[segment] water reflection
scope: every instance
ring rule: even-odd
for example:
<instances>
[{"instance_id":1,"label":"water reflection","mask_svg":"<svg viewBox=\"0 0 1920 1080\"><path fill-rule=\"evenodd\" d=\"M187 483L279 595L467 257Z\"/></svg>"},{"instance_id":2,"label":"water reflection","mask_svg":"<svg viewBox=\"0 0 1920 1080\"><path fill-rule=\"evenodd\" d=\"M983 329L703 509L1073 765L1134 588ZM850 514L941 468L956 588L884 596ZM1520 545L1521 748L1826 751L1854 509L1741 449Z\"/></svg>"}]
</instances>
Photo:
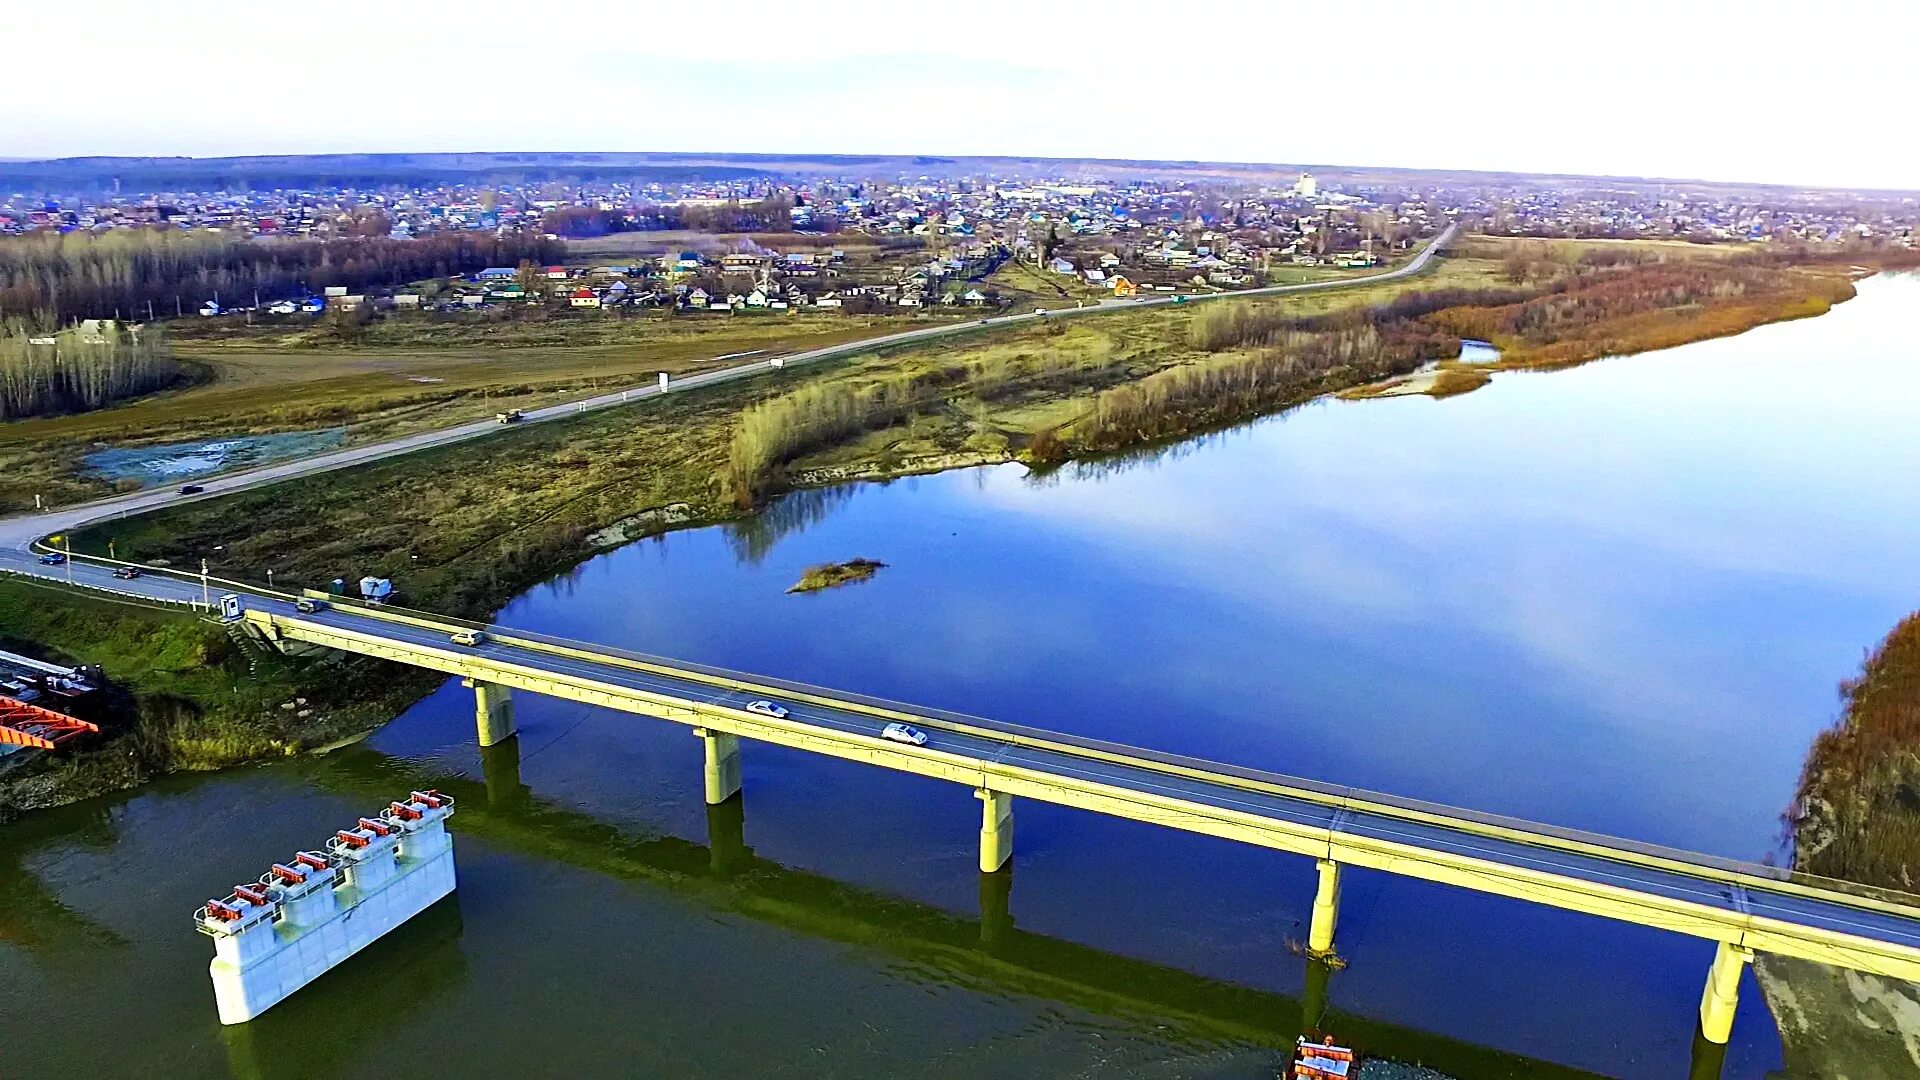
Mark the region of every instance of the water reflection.
<instances>
[{"instance_id":1,"label":"water reflection","mask_svg":"<svg viewBox=\"0 0 1920 1080\"><path fill-rule=\"evenodd\" d=\"M637 836L592 816L531 796L511 812L499 812L485 796L485 786L456 775L436 775L370 750L335 753L309 773L313 782L330 791L367 799L396 783L442 790L457 799L459 836L600 873L664 885L711 906L807 934L884 950L938 975L944 985L989 984L1002 991L1047 997L1107 1016L1147 1019L1196 1039L1245 1041L1282 1051L1305 1030L1336 1029L1385 1058L1421 1062L1460 1077L1584 1077L1590 1074L1343 1012L1328 1007L1326 965L1310 965L1306 1000L1240 986L1022 930L1013 916L1015 873L979 874L980 912L976 919L872 892L760 858L745 841L748 811L741 795L706 810L710 841L706 847L670 836Z\"/></svg>"},{"instance_id":2,"label":"water reflection","mask_svg":"<svg viewBox=\"0 0 1920 1080\"><path fill-rule=\"evenodd\" d=\"M382 1043L413 1024L421 1014L446 1005L468 981L468 967L459 946L463 928L457 890L252 1022L218 1028L233 1080L310 1080L317 1076L346 1074L354 1061L379 1062Z\"/></svg>"},{"instance_id":3,"label":"water reflection","mask_svg":"<svg viewBox=\"0 0 1920 1080\"><path fill-rule=\"evenodd\" d=\"M760 512L720 527L729 541L736 559L747 565L759 565L781 538L802 531L826 518L853 496L854 489L850 484L834 487L807 489L791 492L775 500Z\"/></svg>"}]
</instances>

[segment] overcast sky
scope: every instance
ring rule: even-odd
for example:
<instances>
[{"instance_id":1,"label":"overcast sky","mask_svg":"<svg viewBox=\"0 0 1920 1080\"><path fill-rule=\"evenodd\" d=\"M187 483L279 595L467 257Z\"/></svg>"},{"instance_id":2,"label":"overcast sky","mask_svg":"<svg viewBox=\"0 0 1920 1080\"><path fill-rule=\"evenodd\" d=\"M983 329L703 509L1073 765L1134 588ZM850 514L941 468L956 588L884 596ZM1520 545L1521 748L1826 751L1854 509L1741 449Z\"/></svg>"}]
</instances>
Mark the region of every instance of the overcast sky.
<instances>
[{"instance_id":1,"label":"overcast sky","mask_svg":"<svg viewBox=\"0 0 1920 1080\"><path fill-rule=\"evenodd\" d=\"M1920 154L1909 115L1920 2L1835 0L1803 5L1667 0L1661 2L1266 0L970 0L964 3L722 0L716 3L334 2L291 6L254 0L73 0L0 9L16 106L0 127L0 157L462 150L640 150L964 154L1192 159L1638 175L1920 189Z\"/></svg>"}]
</instances>

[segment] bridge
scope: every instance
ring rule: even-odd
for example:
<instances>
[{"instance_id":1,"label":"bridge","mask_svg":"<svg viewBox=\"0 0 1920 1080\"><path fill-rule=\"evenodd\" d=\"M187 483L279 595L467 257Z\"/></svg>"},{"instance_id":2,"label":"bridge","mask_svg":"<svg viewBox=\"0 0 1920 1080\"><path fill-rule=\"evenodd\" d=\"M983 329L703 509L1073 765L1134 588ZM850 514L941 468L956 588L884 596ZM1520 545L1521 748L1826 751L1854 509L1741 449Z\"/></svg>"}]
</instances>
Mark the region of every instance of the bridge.
<instances>
[{"instance_id":1,"label":"bridge","mask_svg":"<svg viewBox=\"0 0 1920 1080\"><path fill-rule=\"evenodd\" d=\"M34 568L42 577L200 608L228 595L240 608L232 624L272 647L291 652L320 648L374 657L460 677L474 692L477 739L484 748L514 736L513 692L530 692L683 724L704 745L705 801L719 806L740 792L742 743L778 745L964 785L982 802L978 868L988 876L1004 870L1013 855L1015 800L1041 801L1307 856L1318 868L1307 950L1328 957L1336 948L1343 871L1363 867L1716 941L1699 1008L1699 1035L1722 1045L1729 1037L1743 968L1759 950L1904 980L1920 980L1920 899L1749 864L1313 781L711 668L499 626L467 622L313 593L299 595L161 570L130 581L113 578L113 562L81 555L63 566ZM893 722L908 723L930 734L924 747L884 741L879 732ZM773 700L789 710L783 717L748 711L755 700ZM455 634L481 632L476 645L456 644Z\"/></svg>"}]
</instances>

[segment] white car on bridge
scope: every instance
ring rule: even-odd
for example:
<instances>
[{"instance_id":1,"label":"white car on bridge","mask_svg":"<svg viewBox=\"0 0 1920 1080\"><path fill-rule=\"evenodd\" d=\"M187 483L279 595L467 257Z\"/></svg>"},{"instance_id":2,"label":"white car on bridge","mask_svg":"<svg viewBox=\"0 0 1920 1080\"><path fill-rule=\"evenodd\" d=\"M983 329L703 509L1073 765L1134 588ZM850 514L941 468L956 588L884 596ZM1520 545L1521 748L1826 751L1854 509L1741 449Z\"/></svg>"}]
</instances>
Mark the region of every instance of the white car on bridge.
<instances>
[{"instance_id":1,"label":"white car on bridge","mask_svg":"<svg viewBox=\"0 0 1920 1080\"><path fill-rule=\"evenodd\" d=\"M928 737L924 732L904 723L895 722L887 724L879 736L885 740L898 742L916 746L925 746Z\"/></svg>"},{"instance_id":2,"label":"white car on bridge","mask_svg":"<svg viewBox=\"0 0 1920 1080\"><path fill-rule=\"evenodd\" d=\"M789 710L769 700L756 700L749 703L744 707L746 711L778 719L785 719L789 714Z\"/></svg>"}]
</instances>

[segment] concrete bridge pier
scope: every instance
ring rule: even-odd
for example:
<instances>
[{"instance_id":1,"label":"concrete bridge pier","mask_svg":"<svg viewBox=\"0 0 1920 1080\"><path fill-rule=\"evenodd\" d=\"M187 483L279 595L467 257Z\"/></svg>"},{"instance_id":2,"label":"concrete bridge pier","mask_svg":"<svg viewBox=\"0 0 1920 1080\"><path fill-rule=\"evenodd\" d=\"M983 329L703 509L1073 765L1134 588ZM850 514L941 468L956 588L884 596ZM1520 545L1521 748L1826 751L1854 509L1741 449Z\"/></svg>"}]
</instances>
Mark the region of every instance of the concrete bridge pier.
<instances>
[{"instance_id":1,"label":"concrete bridge pier","mask_svg":"<svg viewBox=\"0 0 1920 1080\"><path fill-rule=\"evenodd\" d=\"M1318 882L1312 911L1307 951L1311 957L1324 957L1333 954L1339 902L1341 867L1330 859L1317 860Z\"/></svg>"},{"instance_id":2,"label":"concrete bridge pier","mask_svg":"<svg viewBox=\"0 0 1920 1080\"><path fill-rule=\"evenodd\" d=\"M993 874L1007 865L1012 852L1013 830L1011 795L982 788L974 793L983 803L979 867L982 874Z\"/></svg>"},{"instance_id":3,"label":"concrete bridge pier","mask_svg":"<svg viewBox=\"0 0 1920 1080\"><path fill-rule=\"evenodd\" d=\"M1737 1006L1739 986L1745 966L1753 960L1753 950L1722 941L1718 946L1702 996L1699 1014L1701 1036L1710 1042L1722 1045L1728 1043Z\"/></svg>"},{"instance_id":4,"label":"concrete bridge pier","mask_svg":"<svg viewBox=\"0 0 1920 1080\"><path fill-rule=\"evenodd\" d=\"M469 678L462 679L462 685L475 690L478 742L481 747L492 746L514 736L516 731L510 687Z\"/></svg>"},{"instance_id":5,"label":"concrete bridge pier","mask_svg":"<svg viewBox=\"0 0 1920 1080\"><path fill-rule=\"evenodd\" d=\"M710 806L719 805L740 792L742 787L739 742L738 736L705 728L696 728L693 733L702 740L704 751L704 773L705 801Z\"/></svg>"}]
</instances>

